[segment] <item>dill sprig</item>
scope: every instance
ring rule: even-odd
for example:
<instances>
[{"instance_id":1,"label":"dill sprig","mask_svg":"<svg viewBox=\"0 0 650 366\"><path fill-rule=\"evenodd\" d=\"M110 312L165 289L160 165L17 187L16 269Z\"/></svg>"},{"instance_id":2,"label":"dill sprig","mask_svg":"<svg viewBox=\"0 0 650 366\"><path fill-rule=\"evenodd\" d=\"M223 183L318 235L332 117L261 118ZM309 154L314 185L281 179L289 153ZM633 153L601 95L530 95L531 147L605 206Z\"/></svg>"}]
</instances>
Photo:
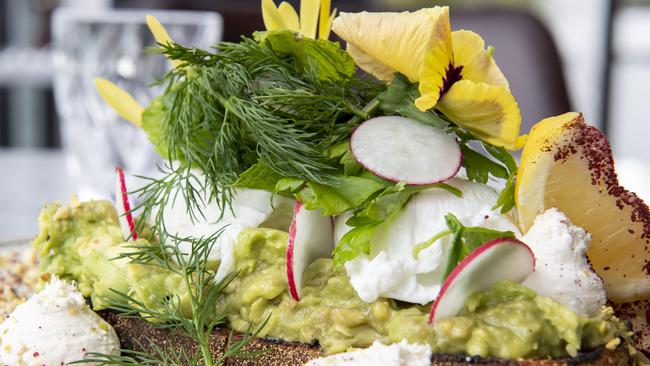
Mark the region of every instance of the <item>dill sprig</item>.
<instances>
[{"instance_id":1,"label":"dill sprig","mask_svg":"<svg viewBox=\"0 0 650 366\"><path fill-rule=\"evenodd\" d=\"M195 238L180 237L165 233L159 227L157 243L142 243L136 242L126 247L125 251L114 259L127 259L134 264L153 267L179 277L181 281L181 288L165 297L156 308L149 306L126 293L113 290L113 296L106 297L107 307L125 317L136 317L151 321L152 326L162 329L176 329L195 343L198 350L194 354L187 350L162 349L158 347L140 347L151 351L124 351L122 356L94 354L84 361L108 365L202 365L209 366L222 364L227 357L253 357L258 353L242 351L243 346L266 325L262 324L257 330L249 329L245 336L235 341L231 334L226 349L221 356L214 358L210 349L210 337L215 328L226 323L227 314L218 310L217 304L222 299L225 287L236 277L237 273L231 273L221 281L215 282L215 271L210 268L208 258L216 240L224 228L207 237ZM183 302L181 294L189 300L189 304ZM184 252L182 247L190 247ZM189 313L185 310L189 305Z\"/></svg>"},{"instance_id":2,"label":"dill sprig","mask_svg":"<svg viewBox=\"0 0 650 366\"><path fill-rule=\"evenodd\" d=\"M319 63L328 62L335 64L336 60L308 58L308 62L298 62L293 55L275 51L270 45L244 37L240 43L222 43L209 51L173 44L161 45L158 51L171 59L180 60L181 64L165 76L162 82L168 84L162 97L166 105L161 124L164 152L175 164L164 179L152 180L144 192L154 197L144 196L146 206L157 207L169 200L169 182L186 181L185 189L198 190L205 187L192 188L193 181L187 181L192 169L199 169L205 176L207 200L214 200L224 210L230 206L233 186L239 175L259 161L281 176L326 184L334 182L340 169L325 153L330 147L347 139L355 126L361 121L370 117L378 105L375 97L386 87L370 78L342 74L336 78L323 79L318 70ZM195 195L185 195L191 211L201 206ZM327 42L326 46L339 48L337 44ZM327 57L325 52L318 57Z\"/></svg>"}]
</instances>

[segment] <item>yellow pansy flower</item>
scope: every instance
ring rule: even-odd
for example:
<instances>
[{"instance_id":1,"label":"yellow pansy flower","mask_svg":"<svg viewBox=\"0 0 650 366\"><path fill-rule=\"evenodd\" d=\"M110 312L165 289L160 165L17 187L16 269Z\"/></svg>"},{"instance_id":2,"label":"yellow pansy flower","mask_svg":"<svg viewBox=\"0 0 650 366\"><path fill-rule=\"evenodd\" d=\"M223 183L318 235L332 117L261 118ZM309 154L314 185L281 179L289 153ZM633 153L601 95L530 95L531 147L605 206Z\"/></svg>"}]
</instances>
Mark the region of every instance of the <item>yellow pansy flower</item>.
<instances>
[{"instance_id":1,"label":"yellow pansy flower","mask_svg":"<svg viewBox=\"0 0 650 366\"><path fill-rule=\"evenodd\" d=\"M300 17L291 4L283 1L277 8L273 0L262 0L262 13L265 26L268 31L281 30L290 30L301 34L305 37L315 39L318 31L318 38L326 40L329 36L332 23L336 15L336 9L330 13L330 8L331 0L301 0L300 7Z\"/></svg>"},{"instance_id":2,"label":"yellow pansy flower","mask_svg":"<svg viewBox=\"0 0 650 366\"><path fill-rule=\"evenodd\" d=\"M470 131L483 140L494 145L515 149L519 134L521 119L519 108L509 89L508 83L485 46L483 39L477 34L468 30L451 31L448 7L432 7L413 12L391 13L342 13L333 21L332 30L347 42L347 50L361 68L382 80L391 80L396 72L402 73L412 82L418 82L420 95L415 104L422 112L434 107L460 126Z\"/></svg>"}]
</instances>

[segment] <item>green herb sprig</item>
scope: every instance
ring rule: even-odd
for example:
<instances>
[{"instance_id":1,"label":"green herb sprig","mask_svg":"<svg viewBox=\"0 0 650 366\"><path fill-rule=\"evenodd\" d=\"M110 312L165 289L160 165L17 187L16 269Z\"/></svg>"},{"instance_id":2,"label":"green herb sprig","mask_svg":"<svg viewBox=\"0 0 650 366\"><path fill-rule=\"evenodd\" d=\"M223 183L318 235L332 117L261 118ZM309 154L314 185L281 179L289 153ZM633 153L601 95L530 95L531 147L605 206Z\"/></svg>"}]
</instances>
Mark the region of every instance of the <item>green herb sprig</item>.
<instances>
[{"instance_id":1,"label":"green herb sprig","mask_svg":"<svg viewBox=\"0 0 650 366\"><path fill-rule=\"evenodd\" d=\"M498 238L515 238L514 233L510 231L500 231L479 227L468 227L462 224L460 220L452 213L448 213L444 218L449 230L444 230L436 234L430 239L415 246L412 252L413 257L416 259L420 252L434 244L441 239L452 234L452 241L451 246L448 252L447 265L445 272L444 278L447 278L454 268L469 254L483 244L491 240Z\"/></svg>"},{"instance_id":2,"label":"green herb sprig","mask_svg":"<svg viewBox=\"0 0 650 366\"><path fill-rule=\"evenodd\" d=\"M198 168L205 175L210 199L215 198L226 209L231 202L233 186L241 174L259 162L279 176L328 185L337 180L337 169L325 152L332 146L346 140L355 126L362 120L370 118L379 105L375 98L386 87L371 78L356 76L353 59L335 42L303 38L291 32L256 33L256 40L245 38L239 43L221 43L212 51L184 47L176 44L162 45L157 51L183 63L165 76L162 82L167 84L165 93L149 106L143 115L143 126L162 154L177 164L165 180L153 180L146 193L154 195L149 204L166 200L157 194L164 194L169 182L188 179L190 169ZM188 207L200 207L195 195L187 195Z\"/></svg>"},{"instance_id":3,"label":"green herb sprig","mask_svg":"<svg viewBox=\"0 0 650 366\"><path fill-rule=\"evenodd\" d=\"M226 323L227 314L218 310L218 302L222 299L226 286L236 277L236 273L231 273L222 280L215 281L215 271L211 268L208 258L213 246L223 229L210 236L199 238L187 238L166 234L158 230L158 241L154 243L136 241L131 245L114 260L126 259L136 265L146 266L180 279L180 288L164 297L157 306L148 305L123 292L113 290L113 295L106 298L108 309L118 312L119 316L141 318L150 321L152 326L162 329L174 329L193 341L197 347L197 352L193 353L185 350L162 349L158 347L148 347L152 352L126 352L121 356L93 354L87 362L96 362L100 364L135 365L148 365L152 364L171 365L210 366L223 364L228 357L237 357L244 358L256 356L259 352L245 352L241 349L264 328L265 323L255 330L250 330L240 339L234 342L231 333L225 353L215 359L210 349L210 336L215 328ZM190 247L189 252L182 251L181 247Z\"/></svg>"}]
</instances>

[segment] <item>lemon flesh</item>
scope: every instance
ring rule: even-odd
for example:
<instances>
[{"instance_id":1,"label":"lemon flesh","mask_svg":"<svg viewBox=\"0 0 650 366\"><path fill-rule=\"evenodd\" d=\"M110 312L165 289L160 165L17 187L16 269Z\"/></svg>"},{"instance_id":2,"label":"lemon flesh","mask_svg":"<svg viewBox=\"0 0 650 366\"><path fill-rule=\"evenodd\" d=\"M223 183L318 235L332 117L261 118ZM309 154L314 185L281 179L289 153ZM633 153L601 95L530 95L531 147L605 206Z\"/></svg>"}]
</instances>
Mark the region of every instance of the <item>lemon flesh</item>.
<instances>
[{"instance_id":1,"label":"lemon flesh","mask_svg":"<svg viewBox=\"0 0 650 366\"><path fill-rule=\"evenodd\" d=\"M609 300L616 302L626 302L650 298L650 214L647 205L634 194L619 186L609 143L603 133L595 127L587 125L579 113L568 113L563 115L546 119L534 126L524 147L515 192L517 210L522 231L527 231L533 223L535 217L550 207L556 207L577 225L582 227L592 235L588 256L595 271L603 278Z\"/></svg>"}]
</instances>

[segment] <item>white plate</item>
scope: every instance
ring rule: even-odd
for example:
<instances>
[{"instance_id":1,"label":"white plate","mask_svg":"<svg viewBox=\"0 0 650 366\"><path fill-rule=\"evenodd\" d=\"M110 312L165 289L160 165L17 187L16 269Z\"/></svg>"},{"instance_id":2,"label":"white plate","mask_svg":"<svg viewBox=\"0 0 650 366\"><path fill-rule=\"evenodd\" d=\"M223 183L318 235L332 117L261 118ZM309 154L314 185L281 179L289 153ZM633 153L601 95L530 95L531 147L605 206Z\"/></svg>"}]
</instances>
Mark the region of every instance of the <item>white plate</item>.
<instances>
[{"instance_id":1,"label":"white plate","mask_svg":"<svg viewBox=\"0 0 650 366\"><path fill-rule=\"evenodd\" d=\"M29 247L31 239L18 239L16 240L0 241L0 253L5 253L13 251L21 251L26 249Z\"/></svg>"}]
</instances>

